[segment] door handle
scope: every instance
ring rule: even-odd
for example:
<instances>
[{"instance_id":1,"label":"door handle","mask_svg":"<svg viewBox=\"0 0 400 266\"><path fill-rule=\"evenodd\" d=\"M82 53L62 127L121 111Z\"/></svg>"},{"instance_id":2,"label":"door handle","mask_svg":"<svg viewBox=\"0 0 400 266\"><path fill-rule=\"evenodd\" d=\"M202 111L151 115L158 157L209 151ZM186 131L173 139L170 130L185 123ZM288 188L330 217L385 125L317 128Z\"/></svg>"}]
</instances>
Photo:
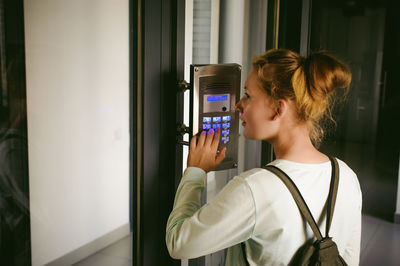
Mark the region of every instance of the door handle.
<instances>
[{"instance_id":1,"label":"door handle","mask_svg":"<svg viewBox=\"0 0 400 266\"><path fill-rule=\"evenodd\" d=\"M176 130L177 134L177 144L189 146L189 142L187 141L182 140L182 138L185 134L189 134L189 139L191 139L191 132L192 132L191 128L182 123L183 124L177 124ZM184 93L185 91L190 89L190 83L184 80L180 80L177 85L177 92L180 93ZM192 93L191 89L190 92L191 93Z\"/></svg>"}]
</instances>

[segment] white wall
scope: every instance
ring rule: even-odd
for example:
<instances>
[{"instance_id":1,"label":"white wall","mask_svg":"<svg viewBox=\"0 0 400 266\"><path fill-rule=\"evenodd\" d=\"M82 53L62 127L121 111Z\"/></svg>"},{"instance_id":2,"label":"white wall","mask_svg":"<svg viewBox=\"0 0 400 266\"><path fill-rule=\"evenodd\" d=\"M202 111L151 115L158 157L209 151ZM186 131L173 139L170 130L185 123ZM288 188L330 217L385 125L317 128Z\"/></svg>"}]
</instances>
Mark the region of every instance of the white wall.
<instances>
[{"instance_id":1,"label":"white wall","mask_svg":"<svg viewBox=\"0 0 400 266\"><path fill-rule=\"evenodd\" d=\"M24 2L25 22L29 153L32 250L33 265L43 265L60 257L129 222L129 15L128 0L29 0Z\"/></svg>"}]
</instances>

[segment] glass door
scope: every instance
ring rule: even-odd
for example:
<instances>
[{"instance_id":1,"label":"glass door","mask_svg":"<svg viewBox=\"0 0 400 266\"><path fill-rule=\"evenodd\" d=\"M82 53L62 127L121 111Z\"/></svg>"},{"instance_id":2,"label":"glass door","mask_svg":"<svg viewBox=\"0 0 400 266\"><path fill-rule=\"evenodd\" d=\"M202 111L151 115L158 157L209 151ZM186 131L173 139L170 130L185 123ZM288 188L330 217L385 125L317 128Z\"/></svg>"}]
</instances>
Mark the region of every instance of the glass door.
<instances>
[{"instance_id":1,"label":"glass door","mask_svg":"<svg viewBox=\"0 0 400 266\"><path fill-rule=\"evenodd\" d=\"M321 148L325 153L334 155L348 163L358 176L363 192L363 211L368 214L392 221L395 213L398 176L399 156L399 141L396 134L395 125L399 123L399 92L396 88L398 66L392 58L399 58L399 48L398 29L392 28L395 21L399 21L387 2L369 4L359 1L313 1L311 19L310 50L326 50L343 59L350 65L353 75L351 89L345 100L342 108L336 108L334 113L337 123L336 129L327 137Z\"/></svg>"},{"instance_id":2,"label":"glass door","mask_svg":"<svg viewBox=\"0 0 400 266\"><path fill-rule=\"evenodd\" d=\"M0 260L2 265L31 265L31 245L29 188L28 163L28 142L26 100L25 63L24 22L23 1L8 1L0 0L0 7L0 132Z\"/></svg>"}]
</instances>

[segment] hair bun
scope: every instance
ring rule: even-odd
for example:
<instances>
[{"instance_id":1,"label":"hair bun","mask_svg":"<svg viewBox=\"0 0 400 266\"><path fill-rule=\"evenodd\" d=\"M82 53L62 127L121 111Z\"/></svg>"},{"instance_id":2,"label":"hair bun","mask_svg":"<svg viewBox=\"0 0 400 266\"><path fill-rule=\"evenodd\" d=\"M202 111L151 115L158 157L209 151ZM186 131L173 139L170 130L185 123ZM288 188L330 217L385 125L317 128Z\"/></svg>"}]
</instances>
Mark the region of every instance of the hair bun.
<instances>
[{"instance_id":1,"label":"hair bun","mask_svg":"<svg viewBox=\"0 0 400 266\"><path fill-rule=\"evenodd\" d=\"M317 119L323 115L328 104L328 102L335 90L339 88L348 88L351 82L351 73L347 65L343 63L333 56L323 51L319 52L315 52L307 57L302 59L301 66L294 74L292 79L292 83L297 103L304 118L306 121L308 118Z\"/></svg>"},{"instance_id":2,"label":"hair bun","mask_svg":"<svg viewBox=\"0 0 400 266\"><path fill-rule=\"evenodd\" d=\"M298 109L298 113L301 119L305 121L310 121L313 125L310 130L310 134L315 143L319 143L323 135L323 130L320 124L321 119L325 117L334 122L331 112L332 104L331 104L333 97L339 88L344 88L346 94L350 85L352 76L349 67L333 56L324 51L311 53L308 57L303 58L301 66L297 69L292 78L292 84Z\"/></svg>"},{"instance_id":3,"label":"hair bun","mask_svg":"<svg viewBox=\"0 0 400 266\"><path fill-rule=\"evenodd\" d=\"M328 94L332 92L338 88L348 88L351 82L351 73L347 65L343 63L332 55L331 55L324 51L318 51L320 52L315 52L308 56L305 60L305 70L308 75L310 90L311 93L324 93Z\"/></svg>"}]
</instances>

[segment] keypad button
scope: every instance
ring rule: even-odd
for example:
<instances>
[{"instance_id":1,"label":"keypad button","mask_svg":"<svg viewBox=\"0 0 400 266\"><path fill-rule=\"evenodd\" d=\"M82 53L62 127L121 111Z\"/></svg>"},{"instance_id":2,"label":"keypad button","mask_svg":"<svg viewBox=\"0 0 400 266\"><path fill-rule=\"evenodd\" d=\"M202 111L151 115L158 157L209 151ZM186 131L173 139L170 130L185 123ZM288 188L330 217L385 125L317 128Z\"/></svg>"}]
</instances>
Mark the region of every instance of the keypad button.
<instances>
[{"instance_id":1,"label":"keypad button","mask_svg":"<svg viewBox=\"0 0 400 266\"><path fill-rule=\"evenodd\" d=\"M221 123L221 117L213 117L213 123Z\"/></svg>"},{"instance_id":2,"label":"keypad button","mask_svg":"<svg viewBox=\"0 0 400 266\"><path fill-rule=\"evenodd\" d=\"M221 125L219 124L213 124L212 127L214 130L218 128L221 128Z\"/></svg>"},{"instance_id":3,"label":"keypad button","mask_svg":"<svg viewBox=\"0 0 400 266\"><path fill-rule=\"evenodd\" d=\"M211 124L203 124L203 130L207 130L211 129Z\"/></svg>"},{"instance_id":4,"label":"keypad button","mask_svg":"<svg viewBox=\"0 0 400 266\"><path fill-rule=\"evenodd\" d=\"M230 137L228 136L224 137L222 137L221 140L223 144L225 144L230 141Z\"/></svg>"},{"instance_id":5,"label":"keypad button","mask_svg":"<svg viewBox=\"0 0 400 266\"><path fill-rule=\"evenodd\" d=\"M222 126L223 129L227 129L230 128L230 123L223 123Z\"/></svg>"},{"instance_id":6,"label":"keypad button","mask_svg":"<svg viewBox=\"0 0 400 266\"><path fill-rule=\"evenodd\" d=\"M223 130L222 132L222 136L228 136L230 134L230 130Z\"/></svg>"},{"instance_id":7,"label":"keypad button","mask_svg":"<svg viewBox=\"0 0 400 266\"><path fill-rule=\"evenodd\" d=\"M224 116L223 115L222 120L224 123L227 122L231 121L231 116Z\"/></svg>"},{"instance_id":8,"label":"keypad button","mask_svg":"<svg viewBox=\"0 0 400 266\"><path fill-rule=\"evenodd\" d=\"M211 117L203 117L203 123L210 124L211 124Z\"/></svg>"}]
</instances>

